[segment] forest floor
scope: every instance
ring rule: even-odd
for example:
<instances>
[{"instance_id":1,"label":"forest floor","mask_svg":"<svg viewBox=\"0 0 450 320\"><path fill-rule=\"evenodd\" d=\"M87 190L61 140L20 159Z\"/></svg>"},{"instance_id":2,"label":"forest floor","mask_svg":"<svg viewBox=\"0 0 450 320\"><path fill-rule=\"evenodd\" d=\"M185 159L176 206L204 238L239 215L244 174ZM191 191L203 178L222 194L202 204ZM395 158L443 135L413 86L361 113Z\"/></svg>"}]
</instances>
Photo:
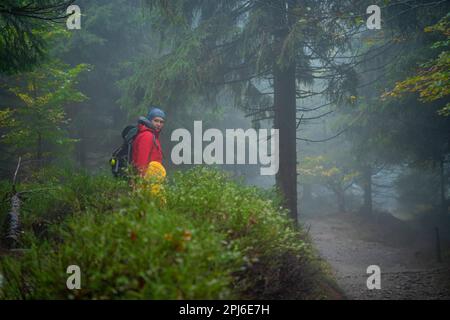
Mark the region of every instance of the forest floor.
<instances>
[{"instance_id":1,"label":"forest floor","mask_svg":"<svg viewBox=\"0 0 450 320\"><path fill-rule=\"evenodd\" d=\"M301 221L319 252L321 257L328 261L333 271L339 285L348 299L450 299L450 265L446 254L449 248L446 239L442 241L443 263L436 263L436 246L434 229L427 228L415 229L394 218L386 218L369 221L362 219L354 214L339 214L341 215L304 216ZM370 274L366 274L369 265L376 265L380 267L381 273L381 289L368 290L366 282Z\"/></svg>"}]
</instances>

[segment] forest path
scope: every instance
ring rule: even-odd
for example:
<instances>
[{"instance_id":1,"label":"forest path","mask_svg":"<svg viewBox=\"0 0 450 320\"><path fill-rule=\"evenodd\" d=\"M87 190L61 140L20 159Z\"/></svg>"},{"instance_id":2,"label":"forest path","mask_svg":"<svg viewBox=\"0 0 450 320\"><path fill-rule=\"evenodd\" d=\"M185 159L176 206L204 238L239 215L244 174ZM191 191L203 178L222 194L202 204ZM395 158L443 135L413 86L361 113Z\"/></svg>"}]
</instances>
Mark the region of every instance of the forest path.
<instances>
[{"instance_id":1,"label":"forest path","mask_svg":"<svg viewBox=\"0 0 450 320\"><path fill-rule=\"evenodd\" d=\"M450 299L450 268L446 265L434 262L430 252L425 253L424 248L419 248L412 243L400 245L387 245L383 234L380 239L364 239L361 235L361 231L357 232L359 226L345 216L335 216L305 217L301 222L309 233L315 246L318 250L322 258L328 261L334 271L338 284L344 292L348 299ZM369 265L378 265L381 270L381 289L368 290L366 283L370 274L365 273Z\"/></svg>"}]
</instances>

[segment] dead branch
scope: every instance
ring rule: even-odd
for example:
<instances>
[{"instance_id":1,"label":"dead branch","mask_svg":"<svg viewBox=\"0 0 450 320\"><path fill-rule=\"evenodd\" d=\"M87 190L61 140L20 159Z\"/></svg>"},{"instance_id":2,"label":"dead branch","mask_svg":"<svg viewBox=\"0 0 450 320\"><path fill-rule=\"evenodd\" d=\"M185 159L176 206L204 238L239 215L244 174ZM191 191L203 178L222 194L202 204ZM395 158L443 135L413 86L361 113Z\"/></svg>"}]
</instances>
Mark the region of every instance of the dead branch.
<instances>
[{"instance_id":1,"label":"dead branch","mask_svg":"<svg viewBox=\"0 0 450 320\"><path fill-rule=\"evenodd\" d=\"M13 178L12 185L11 208L6 217L4 228L5 232L4 241L7 248L12 249L16 247L19 242L20 234L20 218L19 220L20 212L20 206L21 202L19 194L16 190L16 185L17 175L20 168L21 160L20 156L18 162Z\"/></svg>"}]
</instances>

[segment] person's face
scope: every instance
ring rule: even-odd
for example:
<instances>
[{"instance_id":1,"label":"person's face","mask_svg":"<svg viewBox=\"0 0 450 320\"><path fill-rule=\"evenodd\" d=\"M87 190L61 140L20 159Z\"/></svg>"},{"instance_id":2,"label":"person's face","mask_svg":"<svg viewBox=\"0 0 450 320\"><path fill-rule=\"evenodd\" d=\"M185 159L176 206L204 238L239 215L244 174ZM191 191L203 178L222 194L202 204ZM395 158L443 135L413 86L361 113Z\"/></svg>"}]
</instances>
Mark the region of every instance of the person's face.
<instances>
[{"instance_id":1,"label":"person's face","mask_svg":"<svg viewBox=\"0 0 450 320\"><path fill-rule=\"evenodd\" d=\"M164 119L163 119L160 117L155 117L151 120L153 127L154 125L154 129L155 127L157 131L159 131L163 128L164 124Z\"/></svg>"}]
</instances>

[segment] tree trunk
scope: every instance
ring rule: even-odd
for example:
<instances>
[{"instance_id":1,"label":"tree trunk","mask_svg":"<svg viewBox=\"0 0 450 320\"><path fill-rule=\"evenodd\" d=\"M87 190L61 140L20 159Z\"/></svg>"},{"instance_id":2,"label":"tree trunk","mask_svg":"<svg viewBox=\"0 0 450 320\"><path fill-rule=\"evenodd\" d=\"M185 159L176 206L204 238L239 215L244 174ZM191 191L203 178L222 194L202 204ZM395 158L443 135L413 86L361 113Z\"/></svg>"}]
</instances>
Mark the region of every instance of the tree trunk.
<instances>
[{"instance_id":1,"label":"tree trunk","mask_svg":"<svg viewBox=\"0 0 450 320\"><path fill-rule=\"evenodd\" d=\"M291 218L297 223L297 182L296 159L296 91L295 68L295 64L282 67L276 64L274 67L274 103L275 113L274 122L275 128L279 129L279 170L276 176L276 182L284 197L285 207L289 209Z\"/></svg>"},{"instance_id":2,"label":"tree trunk","mask_svg":"<svg viewBox=\"0 0 450 320\"><path fill-rule=\"evenodd\" d=\"M445 167L444 158L442 157L439 164L440 166L440 186L441 206L441 212L442 216L446 216L448 211L447 207L446 190L446 182Z\"/></svg>"},{"instance_id":3,"label":"tree trunk","mask_svg":"<svg viewBox=\"0 0 450 320\"><path fill-rule=\"evenodd\" d=\"M7 247L10 249L14 248L19 243L20 231L20 222L19 218L21 201L20 200L19 194L16 190L16 184L18 172L20 168L21 162L21 157L19 157L18 163L14 174L12 182L12 186L11 209L7 215L4 224L4 241Z\"/></svg>"},{"instance_id":4,"label":"tree trunk","mask_svg":"<svg viewBox=\"0 0 450 320\"><path fill-rule=\"evenodd\" d=\"M20 234L20 222L19 218L20 210L20 198L16 192L11 199L11 209L7 215L5 221L5 234L4 241L6 245L9 249L15 248L19 242Z\"/></svg>"},{"instance_id":5,"label":"tree trunk","mask_svg":"<svg viewBox=\"0 0 450 320\"><path fill-rule=\"evenodd\" d=\"M363 167L362 174L363 181L364 199L363 209L365 214L370 215L372 215L373 211L372 189L372 169L370 165L368 165Z\"/></svg>"},{"instance_id":6,"label":"tree trunk","mask_svg":"<svg viewBox=\"0 0 450 320\"><path fill-rule=\"evenodd\" d=\"M274 105L274 127L279 130L279 169L276 175L276 182L277 186L283 195L284 205L288 210L293 221L297 224L297 173L296 150L296 87L295 58L289 59L283 56L283 46L288 35L290 27L297 21L289 12L294 8L292 0L282 0L281 5L285 10L273 12L279 19L279 25L274 27L274 34L275 47L273 69Z\"/></svg>"}]
</instances>

